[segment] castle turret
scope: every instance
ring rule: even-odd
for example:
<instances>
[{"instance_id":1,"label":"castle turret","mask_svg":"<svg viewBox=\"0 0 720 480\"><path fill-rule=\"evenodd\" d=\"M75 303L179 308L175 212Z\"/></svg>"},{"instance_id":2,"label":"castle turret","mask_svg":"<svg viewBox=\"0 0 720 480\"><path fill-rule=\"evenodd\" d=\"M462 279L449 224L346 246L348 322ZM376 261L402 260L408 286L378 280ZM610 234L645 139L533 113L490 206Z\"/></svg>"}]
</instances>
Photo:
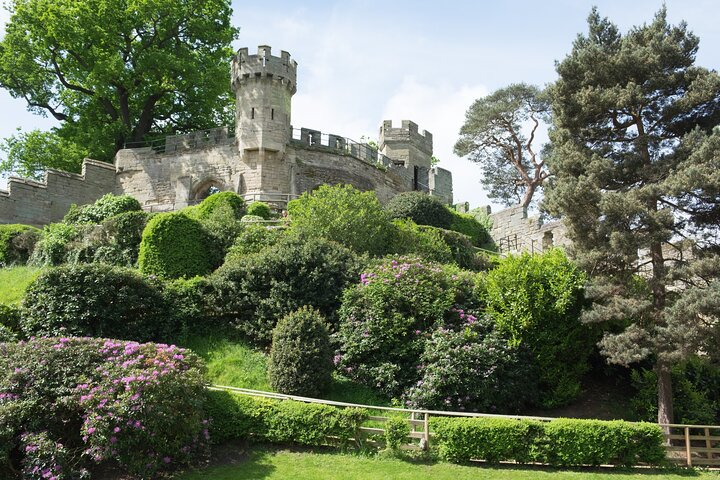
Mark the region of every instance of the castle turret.
<instances>
[{"instance_id":1,"label":"castle turret","mask_svg":"<svg viewBox=\"0 0 720 480\"><path fill-rule=\"evenodd\" d=\"M421 133L419 133L417 124L408 120L403 120L400 128L393 128L392 121L386 119L380 128L379 143L380 152L397 162L403 162L406 168L419 167L426 169L430 169L433 150L433 141L432 134L425 130Z\"/></svg>"},{"instance_id":2,"label":"castle turret","mask_svg":"<svg viewBox=\"0 0 720 480\"><path fill-rule=\"evenodd\" d=\"M291 136L291 97L296 91L297 64L286 51L281 51L280 57L271 56L271 46L259 46L257 55L249 55L247 47L239 49L232 62L231 84L236 96L236 138L241 152L248 150L262 150L283 152Z\"/></svg>"}]
</instances>

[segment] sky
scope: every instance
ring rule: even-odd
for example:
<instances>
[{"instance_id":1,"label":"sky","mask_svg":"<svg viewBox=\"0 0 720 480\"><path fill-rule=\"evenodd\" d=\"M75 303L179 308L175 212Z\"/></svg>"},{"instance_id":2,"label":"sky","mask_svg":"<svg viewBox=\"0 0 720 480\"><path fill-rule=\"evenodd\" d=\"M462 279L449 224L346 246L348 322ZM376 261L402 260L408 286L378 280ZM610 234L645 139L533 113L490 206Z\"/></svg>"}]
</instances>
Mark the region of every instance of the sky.
<instances>
[{"instance_id":1,"label":"sky","mask_svg":"<svg viewBox=\"0 0 720 480\"><path fill-rule=\"evenodd\" d=\"M674 24L684 20L701 41L696 64L715 70L720 69L720 0L581 0L427 1L423 0L245 1L233 0L233 23L241 29L235 48L248 47L252 54L258 45L270 45L275 55L286 49L298 63L298 90L293 99L292 123L295 128L306 127L358 140L362 137L377 139L381 121L410 119L434 135L434 155L442 161L438 165L453 172L455 202L469 202L472 207L491 204L480 183L480 166L453 154L452 149L468 108L474 100L513 83L523 82L543 86L556 80L555 64L569 53L576 35L587 31L586 18L594 5L624 32L633 26L649 22L663 3L667 6L669 21ZM51 129L57 122L27 112L23 101L14 99L0 88L0 139L13 134L16 129ZM3 9L0 13L0 37L9 16Z\"/></svg>"}]
</instances>

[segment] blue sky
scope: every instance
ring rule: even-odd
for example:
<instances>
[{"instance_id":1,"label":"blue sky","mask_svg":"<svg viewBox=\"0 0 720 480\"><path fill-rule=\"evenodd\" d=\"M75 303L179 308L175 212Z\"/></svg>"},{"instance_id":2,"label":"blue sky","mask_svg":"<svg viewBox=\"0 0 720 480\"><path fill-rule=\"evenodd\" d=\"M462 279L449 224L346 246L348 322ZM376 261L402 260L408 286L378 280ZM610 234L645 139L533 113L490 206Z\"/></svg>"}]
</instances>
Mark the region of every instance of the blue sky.
<instances>
[{"instance_id":1,"label":"blue sky","mask_svg":"<svg viewBox=\"0 0 720 480\"><path fill-rule=\"evenodd\" d=\"M275 54L286 49L298 63L298 91L293 100L292 124L296 127L308 127L357 139L362 136L376 138L382 119L411 119L434 135L436 157L441 159L441 166L453 171L456 201L468 201L475 206L489 203L479 183L479 167L453 155L452 148L467 109L476 98L512 83L522 82L544 85L555 80L554 61L564 58L577 34L586 31L586 18L593 4L624 31L633 26L648 22L664 2L660 0L643 0L447 1L391 1L359 0L294 2L265 0L253 2L233 1L234 23L242 29L235 46L253 49L260 44L271 45ZM665 0L671 23L684 20L701 40L696 64L713 69L720 69L720 3L716 0ZM0 90L0 138L12 134L16 127L50 129L56 122L27 113L24 104ZM0 15L2 26L8 20L4 10Z\"/></svg>"}]
</instances>

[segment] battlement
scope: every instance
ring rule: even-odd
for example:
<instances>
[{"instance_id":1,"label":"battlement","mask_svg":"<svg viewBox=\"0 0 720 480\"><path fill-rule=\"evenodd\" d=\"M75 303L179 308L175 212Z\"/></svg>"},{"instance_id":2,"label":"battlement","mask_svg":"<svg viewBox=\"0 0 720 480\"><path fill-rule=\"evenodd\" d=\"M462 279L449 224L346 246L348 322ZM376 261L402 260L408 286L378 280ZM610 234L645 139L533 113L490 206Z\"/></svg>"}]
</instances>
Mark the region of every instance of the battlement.
<instances>
[{"instance_id":1,"label":"battlement","mask_svg":"<svg viewBox=\"0 0 720 480\"><path fill-rule=\"evenodd\" d=\"M409 120L402 120L401 127L393 127L393 120L384 120L380 128L380 144L381 150L384 145L401 143L411 144L425 153L432 156L433 146L433 138L431 133L424 129L420 134L417 124Z\"/></svg>"},{"instance_id":2,"label":"battlement","mask_svg":"<svg viewBox=\"0 0 720 480\"><path fill-rule=\"evenodd\" d=\"M231 76L231 84L233 89L237 89L245 82L251 78L272 78L278 80L288 88L293 95L296 92L297 86L296 80L297 76L297 62L290 58L290 54L285 51L281 51L280 57L272 56L270 46L262 45L258 47L258 53L254 55L250 55L247 48L240 48L232 59Z\"/></svg>"}]
</instances>

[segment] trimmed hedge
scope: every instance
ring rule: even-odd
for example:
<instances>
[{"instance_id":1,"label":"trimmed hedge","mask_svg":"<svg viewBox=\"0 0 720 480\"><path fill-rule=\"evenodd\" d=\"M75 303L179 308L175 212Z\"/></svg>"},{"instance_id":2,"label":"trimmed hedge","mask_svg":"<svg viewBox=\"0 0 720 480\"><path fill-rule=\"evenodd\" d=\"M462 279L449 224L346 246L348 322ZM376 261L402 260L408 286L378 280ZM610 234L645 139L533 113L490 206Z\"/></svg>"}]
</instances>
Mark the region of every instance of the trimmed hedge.
<instances>
[{"instance_id":1,"label":"trimmed hedge","mask_svg":"<svg viewBox=\"0 0 720 480\"><path fill-rule=\"evenodd\" d=\"M15 224L0 225L0 267L5 267L18 264L22 265L26 264L41 233L39 229L28 225Z\"/></svg>"},{"instance_id":2,"label":"trimmed hedge","mask_svg":"<svg viewBox=\"0 0 720 480\"><path fill-rule=\"evenodd\" d=\"M450 228L453 221L453 215L449 208L445 205L436 197L431 196L426 193L415 191L401 193L391 198L385 206L386 211L389 213L392 219L400 219L407 218L412 220L419 225L428 225L446 229Z\"/></svg>"},{"instance_id":3,"label":"trimmed hedge","mask_svg":"<svg viewBox=\"0 0 720 480\"><path fill-rule=\"evenodd\" d=\"M210 273L215 265L211 254L214 250L212 241L199 222L181 213L167 213L157 215L150 220L143 231L138 260L139 269L144 273L168 279L186 277L201 276Z\"/></svg>"},{"instance_id":4,"label":"trimmed hedge","mask_svg":"<svg viewBox=\"0 0 720 480\"><path fill-rule=\"evenodd\" d=\"M431 427L435 434L433 438L442 459L457 462L466 462L471 460L532 462L546 463L555 466L573 466L609 464L627 466L643 463L653 465L661 465L665 463L662 432L658 425L649 423L632 423L621 421L582 420L576 419L558 419L548 422L499 418L431 418Z\"/></svg>"},{"instance_id":5,"label":"trimmed hedge","mask_svg":"<svg viewBox=\"0 0 720 480\"><path fill-rule=\"evenodd\" d=\"M205 407L210 417L210 436L213 443L220 444L232 440L243 439L285 444L290 443L313 446L336 444L345 445L350 439L355 437L356 432L368 415L367 410L355 408L339 408L326 405L305 403L288 400L277 400L233 394L225 391L208 391L208 400ZM327 436L335 437L331 442Z\"/></svg>"},{"instance_id":6,"label":"trimmed hedge","mask_svg":"<svg viewBox=\"0 0 720 480\"><path fill-rule=\"evenodd\" d=\"M195 212L199 220L210 218L214 214L216 210L228 209L236 219L240 219L246 212L246 204L242 197L233 192L227 191L213 194L204 199L200 204L196 206Z\"/></svg>"},{"instance_id":7,"label":"trimmed hedge","mask_svg":"<svg viewBox=\"0 0 720 480\"><path fill-rule=\"evenodd\" d=\"M247 211L247 215L257 216L263 219L268 220L272 218L272 210L268 204L260 201L255 201L248 206Z\"/></svg>"},{"instance_id":8,"label":"trimmed hedge","mask_svg":"<svg viewBox=\"0 0 720 480\"><path fill-rule=\"evenodd\" d=\"M450 230L466 235L472 240L473 245L480 247L481 246L486 245L492 242L492 239L488 231L473 215L460 213L454 210L451 210L453 218L450 226Z\"/></svg>"}]
</instances>

